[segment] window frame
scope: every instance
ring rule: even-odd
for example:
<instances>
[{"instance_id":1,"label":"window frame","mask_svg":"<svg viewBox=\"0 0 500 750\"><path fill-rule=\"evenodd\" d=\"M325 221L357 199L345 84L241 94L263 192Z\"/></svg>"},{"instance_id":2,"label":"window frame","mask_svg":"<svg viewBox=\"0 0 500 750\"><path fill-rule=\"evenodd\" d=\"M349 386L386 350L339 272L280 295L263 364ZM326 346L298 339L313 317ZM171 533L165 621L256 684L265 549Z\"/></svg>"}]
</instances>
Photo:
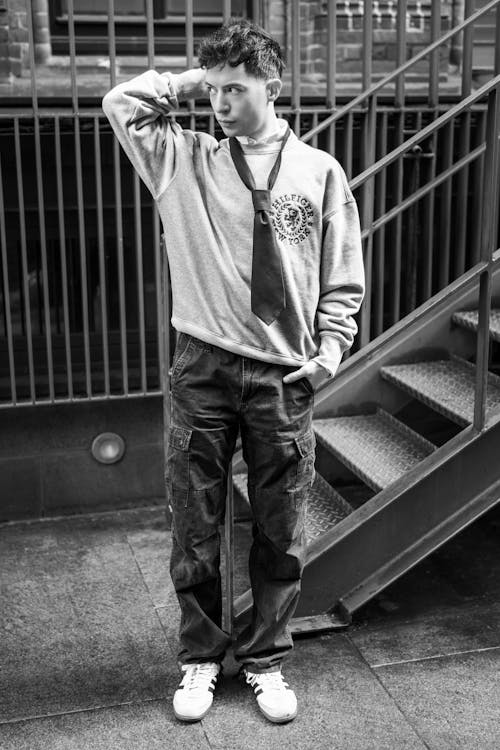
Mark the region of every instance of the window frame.
<instances>
[{"instance_id":1,"label":"window frame","mask_svg":"<svg viewBox=\"0 0 500 750\"><path fill-rule=\"evenodd\" d=\"M167 0L153 0L155 54L164 55L184 55L186 51L186 16L178 13L168 13L166 5ZM75 41L76 55L100 55L109 53L108 35L108 17L106 13L93 15L74 13ZM142 55L147 53L147 38L146 29L147 19L145 15L115 15L115 29L116 53L122 55ZM64 12L61 0L49 0L49 22L53 55L66 55L70 54L69 33L69 21L68 14ZM195 45L224 21L221 13L212 15L195 15L193 32ZM252 0L241 0L246 18L252 18Z\"/></svg>"}]
</instances>

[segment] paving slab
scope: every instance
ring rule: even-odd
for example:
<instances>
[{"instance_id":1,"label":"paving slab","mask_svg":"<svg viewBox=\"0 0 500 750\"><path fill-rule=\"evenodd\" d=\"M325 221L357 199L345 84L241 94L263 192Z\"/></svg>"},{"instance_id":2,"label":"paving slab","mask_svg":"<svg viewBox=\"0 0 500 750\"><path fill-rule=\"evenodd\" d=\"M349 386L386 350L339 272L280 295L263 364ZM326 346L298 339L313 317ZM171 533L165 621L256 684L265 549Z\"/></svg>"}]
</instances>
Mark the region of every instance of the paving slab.
<instances>
[{"instance_id":1,"label":"paving slab","mask_svg":"<svg viewBox=\"0 0 500 750\"><path fill-rule=\"evenodd\" d=\"M68 714L21 722L0 725L0 747L5 750L211 750L201 724L185 725L177 722L171 711L170 702L160 701L153 701L102 709Z\"/></svg>"},{"instance_id":2,"label":"paving slab","mask_svg":"<svg viewBox=\"0 0 500 750\"><path fill-rule=\"evenodd\" d=\"M134 522L134 515L118 514L118 518L102 517L23 525L1 529L2 608L0 614L2 672L0 676L0 721L90 708L135 700L160 698L172 693L177 683L177 672L165 634L126 538L126 532Z\"/></svg>"},{"instance_id":3,"label":"paving slab","mask_svg":"<svg viewBox=\"0 0 500 750\"><path fill-rule=\"evenodd\" d=\"M448 655L460 652L478 650L485 648L500 647L500 602L490 597L462 603L458 606L436 605L433 611L418 617L401 617L398 612L387 613L386 617L359 625L354 625L349 631L349 638L359 649L363 656L371 666L375 666L410 660Z\"/></svg>"},{"instance_id":4,"label":"paving slab","mask_svg":"<svg viewBox=\"0 0 500 750\"><path fill-rule=\"evenodd\" d=\"M272 725L258 710L253 690L235 677L237 666L229 658L225 664L225 676L216 692L213 706L203 723L212 750L267 750L271 748L311 750L401 750L423 750L424 744L379 683L376 677L344 635L336 633L318 637L297 640L294 651L284 665L283 674L297 693L299 708L297 719L287 725Z\"/></svg>"},{"instance_id":5,"label":"paving slab","mask_svg":"<svg viewBox=\"0 0 500 750\"><path fill-rule=\"evenodd\" d=\"M500 746L500 648L490 650L435 659L428 659L380 668L376 670L378 678L408 720L431 750L497 750Z\"/></svg>"}]
</instances>

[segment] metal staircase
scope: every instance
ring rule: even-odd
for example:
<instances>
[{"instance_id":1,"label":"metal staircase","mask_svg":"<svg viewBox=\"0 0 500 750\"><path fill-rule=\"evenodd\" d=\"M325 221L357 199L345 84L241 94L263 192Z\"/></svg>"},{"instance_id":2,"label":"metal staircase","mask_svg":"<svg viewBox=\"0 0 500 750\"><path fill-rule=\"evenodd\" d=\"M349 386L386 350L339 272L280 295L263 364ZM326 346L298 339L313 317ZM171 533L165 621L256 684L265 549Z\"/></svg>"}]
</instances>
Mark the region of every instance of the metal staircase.
<instances>
[{"instance_id":1,"label":"metal staircase","mask_svg":"<svg viewBox=\"0 0 500 750\"><path fill-rule=\"evenodd\" d=\"M316 477L309 501L308 552L294 628L297 632L347 625L356 609L500 501L500 376L494 371L500 363L500 251L498 247L500 76L497 70L494 78L384 156L371 164L350 182L352 190L358 190L366 266L370 274L377 261L374 235L460 171L465 186L470 165L482 158L481 211L474 219L480 228L480 247L471 268L451 283L445 282L434 296L379 336L370 341L372 310L370 288L360 316L360 349L343 364L335 378L316 393L314 423L317 438ZM445 132L456 116L469 112L488 96L485 142L446 165L439 175L433 167L428 181L388 210L376 202L376 184L384 185L388 169L425 144L435 144L438 131ZM234 601L235 627L245 619L252 605L249 589ZM247 501L241 456L235 460L235 495L241 507ZM382 84L376 84L357 98L366 102L370 112L376 113L376 94ZM340 110L311 130L304 140L314 136L344 115ZM372 142L377 120L373 116L371 130ZM385 83L406 69L404 64Z\"/></svg>"},{"instance_id":2,"label":"metal staircase","mask_svg":"<svg viewBox=\"0 0 500 750\"><path fill-rule=\"evenodd\" d=\"M297 631L303 629L302 618L314 629L314 617L330 611L332 627L346 625L355 609L500 500L500 376L488 370L484 428L478 431L474 426L478 317L478 271L471 273L346 362L330 390L318 394L314 423L318 446L317 475L309 500L307 529L308 557L297 615ZM490 362L499 365L500 275L500 253L496 253L492 275L494 305L489 324ZM249 590L235 602L236 620L244 617L252 602ZM354 480L363 484L358 496L369 498L360 504L349 503L349 489ZM233 481L240 504L246 497L244 473L237 473ZM424 409L428 419L409 419L408 415L421 414ZM326 627L324 618L319 617L319 629ZM418 411L411 407L417 402L422 406Z\"/></svg>"}]
</instances>

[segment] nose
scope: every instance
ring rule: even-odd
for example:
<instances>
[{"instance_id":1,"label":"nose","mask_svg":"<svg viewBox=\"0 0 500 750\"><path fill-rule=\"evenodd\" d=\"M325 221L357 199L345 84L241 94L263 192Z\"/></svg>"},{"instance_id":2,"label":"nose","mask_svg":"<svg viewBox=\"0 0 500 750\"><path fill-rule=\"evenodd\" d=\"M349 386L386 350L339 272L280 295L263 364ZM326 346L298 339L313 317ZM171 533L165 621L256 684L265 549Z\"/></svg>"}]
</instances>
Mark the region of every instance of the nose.
<instances>
[{"instance_id":1,"label":"nose","mask_svg":"<svg viewBox=\"0 0 500 750\"><path fill-rule=\"evenodd\" d=\"M216 113L227 113L230 106L223 91L216 93L215 97L212 103L213 104L213 108Z\"/></svg>"}]
</instances>

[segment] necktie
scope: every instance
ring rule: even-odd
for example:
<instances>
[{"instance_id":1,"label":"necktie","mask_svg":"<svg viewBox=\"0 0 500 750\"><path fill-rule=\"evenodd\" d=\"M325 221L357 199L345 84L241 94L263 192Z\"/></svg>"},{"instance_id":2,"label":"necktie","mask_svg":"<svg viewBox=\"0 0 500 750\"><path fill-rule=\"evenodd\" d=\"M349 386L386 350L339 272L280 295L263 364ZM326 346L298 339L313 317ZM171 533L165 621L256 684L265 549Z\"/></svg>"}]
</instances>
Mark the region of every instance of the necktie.
<instances>
[{"instance_id":1,"label":"necktie","mask_svg":"<svg viewBox=\"0 0 500 750\"><path fill-rule=\"evenodd\" d=\"M285 291L280 251L271 219L271 192L280 168L282 152L290 132L288 128L282 141L281 148L268 178L268 190L256 190L255 181L246 161L239 141L234 136L229 139L230 152L236 169L245 186L251 191L254 210L252 268L251 285L251 311L269 326L279 315L286 306Z\"/></svg>"}]
</instances>

